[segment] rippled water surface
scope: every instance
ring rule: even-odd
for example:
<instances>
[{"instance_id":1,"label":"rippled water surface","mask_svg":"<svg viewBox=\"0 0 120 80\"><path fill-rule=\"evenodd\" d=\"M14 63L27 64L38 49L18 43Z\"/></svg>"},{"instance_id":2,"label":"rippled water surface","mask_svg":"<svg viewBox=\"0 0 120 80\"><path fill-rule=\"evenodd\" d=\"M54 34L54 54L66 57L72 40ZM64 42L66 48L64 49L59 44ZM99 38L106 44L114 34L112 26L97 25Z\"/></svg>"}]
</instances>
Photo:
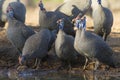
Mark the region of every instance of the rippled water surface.
<instances>
[{"instance_id":1,"label":"rippled water surface","mask_svg":"<svg viewBox=\"0 0 120 80\"><path fill-rule=\"evenodd\" d=\"M40 71L36 70L29 70L18 72L15 70L0 70L0 80L120 80L120 74L118 73L114 73L109 75L109 71L108 73L100 72L95 71L97 72L90 71L84 72L77 71L76 73L75 71L69 72L65 72L61 71L59 72L55 70L38 70Z\"/></svg>"}]
</instances>

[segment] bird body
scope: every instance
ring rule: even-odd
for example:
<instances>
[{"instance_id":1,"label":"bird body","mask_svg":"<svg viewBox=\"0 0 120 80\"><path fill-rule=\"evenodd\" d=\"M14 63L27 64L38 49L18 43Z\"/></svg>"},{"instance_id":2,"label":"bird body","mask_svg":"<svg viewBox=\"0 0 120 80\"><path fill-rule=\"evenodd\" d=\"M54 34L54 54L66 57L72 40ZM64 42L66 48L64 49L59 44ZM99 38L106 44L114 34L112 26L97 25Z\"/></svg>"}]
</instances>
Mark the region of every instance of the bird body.
<instances>
[{"instance_id":1,"label":"bird body","mask_svg":"<svg viewBox=\"0 0 120 80\"><path fill-rule=\"evenodd\" d=\"M94 32L102 37L104 37L102 38L106 41L108 35L110 34L112 25L113 25L113 17L112 13L109 9L104 7L100 4L96 4L96 5L93 9L93 14L92 12L93 17L94 27Z\"/></svg>"},{"instance_id":2,"label":"bird body","mask_svg":"<svg viewBox=\"0 0 120 80\"><path fill-rule=\"evenodd\" d=\"M44 57L48 55L47 54L48 50L50 44L51 46L50 41L52 40L52 36L51 32L47 29L41 29L39 32L33 35L26 40L22 53L21 59L18 61L22 64L23 64L30 59L36 59L40 60L44 58ZM39 64L37 64L37 67L39 67Z\"/></svg>"},{"instance_id":3,"label":"bird body","mask_svg":"<svg viewBox=\"0 0 120 80\"><path fill-rule=\"evenodd\" d=\"M59 30L56 41L55 42L56 53L58 57L62 60L68 60L69 61L70 60L71 61L76 58L77 57L75 57L77 52L75 50L73 46L74 42L74 38L72 36L68 35L67 35L63 32L65 31Z\"/></svg>"},{"instance_id":4,"label":"bird body","mask_svg":"<svg viewBox=\"0 0 120 80\"><path fill-rule=\"evenodd\" d=\"M34 34L35 32L30 28L25 25L19 21L14 19L15 20L11 20L8 22L7 35L8 39L16 48L20 50L20 52L21 52L25 42L27 38Z\"/></svg>"},{"instance_id":5,"label":"bird body","mask_svg":"<svg viewBox=\"0 0 120 80\"><path fill-rule=\"evenodd\" d=\"M106 64L110 66L114 66L114 63L112 58L113 56L113 52L111 48L109 47L107 43L103 41L103 39L96 35L92 33L84 31L85 30L79 31L81 30L77 30L76 35L77 37L75 39L75 45L74 45L77 51L83 53L81 54L90 58L90 59L95 58L96 58L101 62Z\"/></svg>"},{"instance_id":6,"label":"bird body","mask_svg":"<svg viewBox=\"0 0 120 80\"><path fill-rule=\"evenodd\" d=\"M8 27L6 33L7 31L7 35L8 39L12 44L16 49L17 47L17 49L19 52L20 54L22 51L22 49L27 38L34 34L35 33L34 30L27 26L23 23L20 21L16 19L15 20L14 13L12 14L8 12L12 12L8 10L10 9L8 9L7 15L8 23Z\"/></svg>"}]
</instances>

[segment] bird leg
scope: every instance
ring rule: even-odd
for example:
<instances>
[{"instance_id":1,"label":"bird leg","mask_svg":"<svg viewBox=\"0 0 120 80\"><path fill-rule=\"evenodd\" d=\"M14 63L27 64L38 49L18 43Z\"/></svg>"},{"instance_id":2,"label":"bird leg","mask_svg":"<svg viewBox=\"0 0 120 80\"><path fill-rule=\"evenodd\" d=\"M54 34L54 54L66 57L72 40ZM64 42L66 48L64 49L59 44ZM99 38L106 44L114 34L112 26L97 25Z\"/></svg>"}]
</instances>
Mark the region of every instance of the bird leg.
<instances>
[{"instance_id":1,"label":"bird leg","mask_svg":"<svg viewBox=\"0 0 120 80\"><path fill-rule=\"evenodd\" d=\"M103 35L104 42L105 40L106 42L107 36L106 31Z\"/></svg>"},{"instance_id":2,"label":"bird leg","mask_svg":"<svg viewBox=\"0 0 120 80\"><path fill-rule=\"evenodd\" d=\"M85 64L83 68L83 70L85 70L88 62L88 58L86 57L85 56L86 61L85 59Z\"/></svg>"},{"instance_id":3,"label":"bird leg","mask_svg":"<svg viewBox=\"0 0 120 80\"><path fill-rule=\"evenodd\" d=\"M71 64L70 62L68 66L70 71L72 70Z\"/></svg>"},{"instance_id":4,"label":"bird leg","mask_svg":"<svg viewBox=\"0 0 120 80\"><path fill-rule=\"evenodd\" d=\"M71 63L72 62L68 61L68 71L71 71L72 69Z\"/></svg>"},{"instance_id":5,"label":"bird leg","mask_svg":"<svg viewBox=\"0 0 120 80\"><path fill-rule=\"evenodd\" d=\"M66 64L64 61L61 61L61 66L59 66L57 70L60 71L58 70L63 70L65 68Z\"/></svg>"},{"instance_id":6,"label":"bird leg","mask_svg":"<svg viewBox=\"0 0 120 80\"><path fill-rule=\"evenodd\" d=\"M40 64L41 60L42 59L37 59L36 57L35 62L35 63L33 67L33 68L38 69L39 69Z\"/></svg>"},{"instance_id":7,"label":"bird leg","mask_svg":"<svg viewBox=\"0 0 120 80\"><path fill-rule=\"evenodd\" d=\"M38 63L37 64L36 69L39 69L41 64L41 59L38 59Z\"/></svg>"},{"instance_id":8,"label":"bird leg","mask_svg":"<svg viewBox=\"0 0 120 80\"><path fill-rule=\"evenodd\" d=\"M103 35L103 39L105 42L107 38L107 34L106 30L102 29Z\"/></svg>"},{"instance_id":9,"label":"bird leg","mask_svg":"<svg viewBox=\"0 0 120 80\"><path fill-rule=\"evenodd\" d=\"M35 63L33 67L34 68L38 67L37 66L38 60L36 57L35 62Z\"/></svg>"},{"instance_id":10,"label":"bird leg","mask_svg":"<svg viewBox=\"0 0 120 80\"><path fill-rule=\"evenodd\" d=\"M106 65L105 70L106 71L110 70L110 66Z\"/></svg>"},{"instance_id":11,"label":"bird leg","mask_svg":"<svg viewBox=\"0 0 120 80\"><path fill-rule=\"evenodd\" d=\"M94 70L97 70L99 66L99 61L96 59L94 59L95 63Z\"/></svg>"},{"instance_id":12,"label":"bird leg","mask_svg":"<svg viewBox=\"0 0 120 80\"><path fill-rule=\"evenodd\" d=\"M84 73L83 78L84 76L84 80L87 80L87 77Z\"/></svg>"}]
</instances>

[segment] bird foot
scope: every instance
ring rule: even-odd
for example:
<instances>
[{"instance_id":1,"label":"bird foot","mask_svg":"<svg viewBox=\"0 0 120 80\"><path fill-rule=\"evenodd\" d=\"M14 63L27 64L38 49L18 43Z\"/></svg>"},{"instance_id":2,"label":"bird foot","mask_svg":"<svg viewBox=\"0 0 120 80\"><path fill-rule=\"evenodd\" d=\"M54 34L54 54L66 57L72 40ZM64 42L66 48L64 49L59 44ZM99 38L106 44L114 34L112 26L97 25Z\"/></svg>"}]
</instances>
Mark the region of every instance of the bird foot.
<instances>
[{"instance_id":1,"label":"bird foot","mask_svg":"<svg viewBox=\"0 0 120 80\"><path fill-rule=\"evenodd\" d=\"M25 66L21 65L23 66L18 66L17 71L23 71L27 69L29 67Z\"/></svg>"},{"instance_id":2,"label":"bird foot","mask_svg":"<svg viewBox=\"0 0 120 80\"><path fill-rule=\"evenodd\" d=\"M70 71L69 72L73 69L66 66L60 66L60 68L59 66L57 70L59 71L62 70Z\"/></svg>"},{"instance_id":3,"label":"bird foot","mask_svg":"<svg viewBox=\"0 0 120 80\"><path fill-rule=\"evenodd\" d=\"M57 71L64 70L64 68L65 67L61 66L60 67L59 66L57 70L59 70Z\"/></svg>"},{"instance_id":4,"label":"bird foot","mask_svg":"<svg viewBox=\"0 0 120 80\"><path fill-rule=\"evenodd\" d=\"M35 69L37 70L41 69L38 65Z\"/></svg>"},{"instance_id":5,"label":"bird foot","mask_svg":"<svg viewBox=\"0 0 120 80\"><path fill-rule=\"evenodd\" d=\"M37 70L41 69L40 66L34 66L31 68Z\"/></svg>"},{"instance_id":6,"label":"bird foot","mask_svg":"<svg viewBox=\"0 0 120 80\"><path fill-rule=\"evenodd\" d=\"M35 66L32 66L32 69L36 69L37 66L33 65Z\"/></svg>"}]
</instances>

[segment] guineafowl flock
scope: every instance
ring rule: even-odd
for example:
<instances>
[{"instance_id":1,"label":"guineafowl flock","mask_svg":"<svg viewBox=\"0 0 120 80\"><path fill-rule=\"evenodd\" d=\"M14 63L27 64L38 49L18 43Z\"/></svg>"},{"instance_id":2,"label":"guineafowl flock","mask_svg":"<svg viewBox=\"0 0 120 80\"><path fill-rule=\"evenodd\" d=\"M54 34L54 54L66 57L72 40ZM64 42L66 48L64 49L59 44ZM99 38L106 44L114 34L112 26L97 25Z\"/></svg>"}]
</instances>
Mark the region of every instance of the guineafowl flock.
<instances>
[{"instance_id":1,"label":"guineafowl flock","mask_svg":"<svg viewBox=\"0 0 120 80\"><path fill-rule=\"evenodd\" d=\"M87 31L86 28L86 22L87 24L85 13L89 10L91 6L92 0L65 0L64 3L59 6L56 10L52 11L47 11L42 0L40 0L38 4L39 10L39 31L37 32L33 29L26 25L25 22L26 9L24 5L19 1L21 0L9 0L11 1L5 0L0 0L0 6L2 5L1 4L6 2L5 6L2 12L0 8L0 23L3 23L8 22L8 27L6 31L8 40L9 40L19 53L18 62L21 65L26 65L27 67L27 62L31 59L35 59L34 68L39 68L41 65L42 59L47 58L48 56L48 52L54 45L54 48L56 55L61 62L61 66L57 69L64 69L71 70L72 68L72 64L76 65L75 64L75 63L78 59L82 61L81 55L82 56L83 56L85 60L84 63L83 70L85 70L87 66L91 62L89 61L94 62L94 70L96 70L99 68L100 64L103 64L107 66L106 68L109 67L116 68L115 61L113 56L114 52L110 47L105 41L107 40L107 36L110 34L112 25L113 25L113 17L112 13L109 9L102 6L101 1L102 0L93 0L97 3L94 4L95 7L92 6L93 10L92 14L93 18L94 26L94 32ZM73 29L76 28L76 30Z\"/></svg>"}]
</instances>

